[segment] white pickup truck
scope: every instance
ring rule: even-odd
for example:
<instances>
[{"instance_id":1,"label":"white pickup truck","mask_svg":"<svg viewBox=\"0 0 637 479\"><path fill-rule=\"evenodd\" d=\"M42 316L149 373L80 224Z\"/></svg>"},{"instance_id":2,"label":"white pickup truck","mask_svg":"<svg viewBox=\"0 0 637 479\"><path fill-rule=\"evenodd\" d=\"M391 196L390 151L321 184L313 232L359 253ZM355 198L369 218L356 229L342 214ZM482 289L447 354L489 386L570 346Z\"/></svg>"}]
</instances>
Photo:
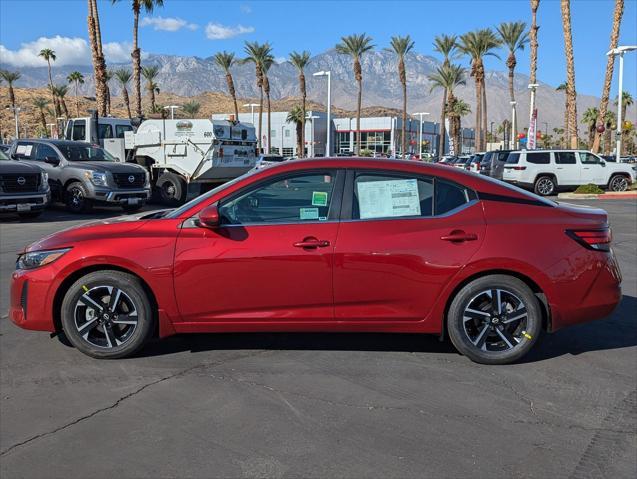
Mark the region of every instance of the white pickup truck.
<instances>
[{"instance_id":1,"label":"white pickup truck","mask_svg":"<svg viewBox=\"0 0 637 479\"><path fill-rule=\"evenodd\" d=\"M582 150L523 150L510 153L504 166L503 180L521 187L534 190L536 194L546 196L555 194L558 189L575 189L578 185L593 184L614 191L625 191L636 179L637 171L633 165L622 163L607 162L598 156L588 151Z\"/></svg>"}]
</instances>

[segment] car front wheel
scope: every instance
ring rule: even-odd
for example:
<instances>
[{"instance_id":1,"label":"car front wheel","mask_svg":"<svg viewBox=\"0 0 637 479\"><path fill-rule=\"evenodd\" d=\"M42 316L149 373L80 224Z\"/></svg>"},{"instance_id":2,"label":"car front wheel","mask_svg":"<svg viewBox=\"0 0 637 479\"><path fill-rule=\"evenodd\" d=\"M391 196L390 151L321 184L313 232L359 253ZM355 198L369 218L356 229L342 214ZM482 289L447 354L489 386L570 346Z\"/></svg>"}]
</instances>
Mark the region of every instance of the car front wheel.
<instances>
[{"instance_id":1,"label":"car front wheel","mask_svg":"<svg viewBox=\"0 0 637 479\"><path fill-rule=\"evenodd\" d=\"M139 280L134 276L118 271L106 270L90 273L76 281L65 294L61 308L61 320L64 333L74 347L92 357L102 359L113 359L127 357L139 350L148 340L154 329L154 315L148 296Z\"/></svg>"},{"instance_id":2,"label":"car front wheel","mask_svg":"<svg viewBox=\"0 0 637 479\"><path fill-rule=\"evenodd\" d=\"M447 320L449 334L452 342L458 351L475 362L485 364L506 364L519 360L532 348L541 332L542 318L541 307L532 290L522 281L514 277L505 275L489 275L477 279L464 286L454 298L449 309Z\"/></svg>"},{"instance_id":3,"label":"car front wheel","mask_svg":"<svg viewBox=\"0 0 637 479\"><path fill-rule=\"evenodd\" d=\"M622 192L627 190L629 185L628 179L622 175L614 175L610 180L608 186L608 190L615 192Z\"/></svg>"},{"instance_id":4,"label":"car front wheel","mask_svg":"<svg viewBox=\"0 0 637 479\"><path fill-rule=\"evenodd\" d=\"M79 182L74 182L67 186L65 197L65 202L69 210L74 213L82 213L89 212L92 208L92 200L87 198L88 194L86 188Z\"/></svg>"}]
</instances>

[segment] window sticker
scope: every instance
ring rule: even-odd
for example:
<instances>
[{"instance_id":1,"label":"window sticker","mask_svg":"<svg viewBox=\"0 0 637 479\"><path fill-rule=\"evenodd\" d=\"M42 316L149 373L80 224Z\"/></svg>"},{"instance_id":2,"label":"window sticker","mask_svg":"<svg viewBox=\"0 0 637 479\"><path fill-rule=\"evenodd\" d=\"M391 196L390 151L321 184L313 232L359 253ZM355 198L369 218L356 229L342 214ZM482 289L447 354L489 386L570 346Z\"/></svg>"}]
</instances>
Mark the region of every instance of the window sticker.
<instances>
[{"instance_id":1,"label":"window sticker","mask_svg":"<svg viewBox=\"0 0 637 479\"><path fill-rule=\"evenodd\" d=\"M357 183L357 189L360 215L360 219L390 217L417 216L421 214L418 191L417 179L406 179L404 180L376 181Z\"/></svg>"},{"instance_id":2,"label":"window sticker","mask_svg":"<svg viewBox=\"0 0 637 479\"><path fill-rule=\"evenodd\" d=\"M303 220L315 220L319 218L319 209L317 208L300 208L300 219Z\"/></svg>"},{"instance_id":3,"label":"window sticker","mask_svg":"<svg viewBox=\"0 0 637 479\"><path fill-rule=\"evenodd\" d=\"M314 191L312 194L312 206L327 206L328 193L326 192Z\"/></svg>"},{"instance_id":4,"label":"window sticker","mask_svg":"<svg viewBox=\"0 0 637 479\"><path fill-rule=\"evenodd\" d=\"M33 145L26 145L25 148L24 155L27 156L31 156L32 148L33 150Z\"/></svg>"},{"instance_id":5,"label":"window sticker","mask_svg":"<svg viewBox=\"0 0 637 479\"><path fill-rule=\"evenodd\" d=\"M26 146L24 145L18 145L16 149L16 154L20 155L24 155L26 150Z\"/></svg>"}]
</instances>

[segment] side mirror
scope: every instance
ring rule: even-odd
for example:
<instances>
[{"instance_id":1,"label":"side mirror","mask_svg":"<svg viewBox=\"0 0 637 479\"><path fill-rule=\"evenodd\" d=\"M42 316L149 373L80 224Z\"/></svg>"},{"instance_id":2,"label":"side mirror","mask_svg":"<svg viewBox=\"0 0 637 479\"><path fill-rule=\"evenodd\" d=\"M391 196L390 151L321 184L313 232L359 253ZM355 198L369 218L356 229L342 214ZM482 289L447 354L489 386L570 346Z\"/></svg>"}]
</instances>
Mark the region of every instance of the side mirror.
<instances>
[{"instance_id":1,"label":"side mirror","mask_svg":"<svg viewBox=\"0 0 637 479\"><path fill-rule=\"evenodd\" d=\"M218 210L217 205L213 204L204 208L198 215L199 224L203 227L212 228L218 227L220 223L220 219Z\"/></svg>"},{"instance_id":2,"label":"side mirror","mask_svg":"<svg viewBox=\"0 0 637 479\"><path fill-rule=\"evenodd\" d=\"M60 164L60 160L58 157L54 156L46 156L44 160L45 163L50 164L54 166L58 166Z\"/></svg>"},{"instance_id":3,"label":"side mirror","mask_svg":"<svg viewBox=\"0 0 637 479\"><path fill-rule=\"evenodd\" d=\"M604 160L600 160L600 163L602 167L605 167L606 166L606 162Z\"/></svg>"}]
</instances>

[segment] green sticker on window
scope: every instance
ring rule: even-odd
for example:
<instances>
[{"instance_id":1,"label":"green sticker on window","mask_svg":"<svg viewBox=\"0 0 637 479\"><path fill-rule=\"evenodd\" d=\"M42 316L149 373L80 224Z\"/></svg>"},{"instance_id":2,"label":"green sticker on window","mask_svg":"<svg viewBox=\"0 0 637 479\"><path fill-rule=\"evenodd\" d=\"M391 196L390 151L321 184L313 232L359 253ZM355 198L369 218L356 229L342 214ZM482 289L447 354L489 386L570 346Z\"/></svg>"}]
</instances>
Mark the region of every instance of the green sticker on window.
<instances>
[{"instance_id":1,"label":"green sticker on window","mask_svg":"<svg viewBox=\"0 0 637 479\"><path fill-rule=\"evenodd\" d=\"M319 218L319 212L318 208L300 208L300 219L303 220L315 220Z\"/></svg>"},{"instance_id":2,"label":"green sticker on window","mask_svg":"<svg viewBox=\"0 0 637 479\"><path fill-rule=\"evenodd\" d=\"M312 194L312 205L315 206L327 206L328 194L327 192L320 192L314 191Z\"/></svg>"}]
</instances>

